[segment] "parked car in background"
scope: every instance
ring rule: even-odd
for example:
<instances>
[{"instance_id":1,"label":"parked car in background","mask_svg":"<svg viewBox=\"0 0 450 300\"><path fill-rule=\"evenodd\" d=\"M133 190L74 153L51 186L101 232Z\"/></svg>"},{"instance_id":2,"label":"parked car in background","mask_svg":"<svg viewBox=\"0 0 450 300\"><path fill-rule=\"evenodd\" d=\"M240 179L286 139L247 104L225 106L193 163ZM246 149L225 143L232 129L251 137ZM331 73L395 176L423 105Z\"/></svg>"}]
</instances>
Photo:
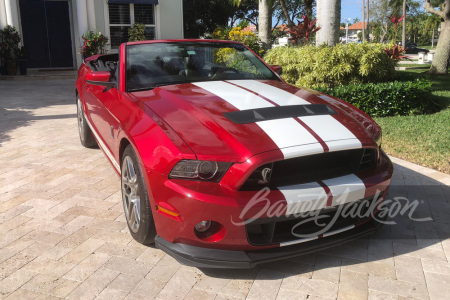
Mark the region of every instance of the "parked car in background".
<instances>
[{"instance_id":1,"label":"parked car in background","mask_svg":"<svg viewBox=\"0 0 450 300\"><path fill-rule=\"evenodd\" d=\"M406 43L406 54L418 54L420 52L428 53L430 51L427 49L419 48L418 49L417 44L413 43Z\"/></svg>"},{"instance_id":2,"label":"parked car in background","mask_svg":"<svg viewBox=\"0 0 450 300\"><path fill-rule=\"evenodd\" d=\"M349 241L374 231L380 224L379 208L389 186L393 170L392 164L381 148L382 130L368 115L344 101L311 90L301 89L285 83L279 75L281 67L268 65L244 45L236 42L208 40L163 40L123 43L117 53L90 57L80 67L76 84L76 100L78 112L78 127L82 146L91 147L98 144L121 179L122 197L126 221L133 239L143 244L154 244L185 264L204 267L248 268L260 263L299 255Z\"/></svg>"}]
</instances>

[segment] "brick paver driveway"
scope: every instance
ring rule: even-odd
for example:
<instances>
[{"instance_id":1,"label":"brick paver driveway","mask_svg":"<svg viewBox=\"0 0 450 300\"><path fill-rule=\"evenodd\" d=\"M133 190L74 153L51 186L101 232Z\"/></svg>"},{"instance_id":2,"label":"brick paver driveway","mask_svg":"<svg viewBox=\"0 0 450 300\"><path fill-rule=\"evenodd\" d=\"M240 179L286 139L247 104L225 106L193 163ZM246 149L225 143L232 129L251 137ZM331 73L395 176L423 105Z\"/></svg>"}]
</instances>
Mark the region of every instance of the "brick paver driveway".
<instances>
[{"instance_id":1,"label":"brick paver driveway","mask_svg":"<svg viewBox=\"0 0 450 300\"><path fill-rule=\"evenodd\" d=\"M406 197L411 200L418 199L421 204L410 217L417 218L431 217L432 221L420 222L411 220L407 213L393 218L397 225L387 225L374 236L314 254L260 266L252 270L209 270L183 266L160 250L139 245L130 237L122 212L119 180L99 149L85 149L80 145L77 129L73 80L54 81L0 82L0 298L15 299L49 298L92 299L154 299L307 299L411 299L450 299L450 207L449 176L395 159L395 175L389 197Z\"/></svg>"}]
</instances>

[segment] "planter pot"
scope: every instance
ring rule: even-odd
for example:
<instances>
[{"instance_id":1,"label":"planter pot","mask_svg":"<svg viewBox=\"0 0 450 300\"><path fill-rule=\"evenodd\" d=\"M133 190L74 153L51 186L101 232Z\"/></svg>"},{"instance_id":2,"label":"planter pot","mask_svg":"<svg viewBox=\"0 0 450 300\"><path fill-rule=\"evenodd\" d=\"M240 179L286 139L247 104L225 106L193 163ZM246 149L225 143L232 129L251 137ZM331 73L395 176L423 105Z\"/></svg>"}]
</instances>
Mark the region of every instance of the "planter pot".
<instances>
[{"instance_id":1,"label":"planter pot","mask_svg":"<svg viewBox=\"0 0 450 300\"><path fill-rule=\"evenodd\" d=\"M18 64L20 75L27 75L27 58L25 57L21 58L18 58L17 62Z\"/></svg>"},{"instance_id":2,"label":"planter pot","mask_svg":"<svg viewBox=\"0 0 450 300\"><path fill-rule=\"evenodd\" d=\"M8 75L11 76L15 76L17 73L17 66L16 62L10 62L6 64L6 70Z\"/></svg>"}]
</instances>

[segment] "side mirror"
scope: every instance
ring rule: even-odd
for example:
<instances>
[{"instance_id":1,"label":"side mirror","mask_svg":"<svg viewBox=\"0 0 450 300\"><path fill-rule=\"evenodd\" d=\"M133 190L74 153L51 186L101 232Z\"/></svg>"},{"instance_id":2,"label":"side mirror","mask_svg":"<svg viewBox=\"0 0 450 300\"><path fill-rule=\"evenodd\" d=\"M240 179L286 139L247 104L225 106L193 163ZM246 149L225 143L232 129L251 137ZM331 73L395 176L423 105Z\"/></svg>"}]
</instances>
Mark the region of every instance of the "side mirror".
<instances>
[{"instance_id":1,"label":"side mirror","mask_svg":"<svg viewBox=\"0 0 450 300\"><path fill-rule=\"evenodd\" d=\"M282 74L283 71L282 66L278 65L271 65L272 70L279 75L283 75Z\"/></svg>"},{"instance_id":2,"label":"side mirror","mask_svg":"<svg viewBox=\"0 0 450 300\"><path fill-rule=\"evenodd\" d=\"M86 75L86 81L88 84L101 86L110 87L115 87L116 83L110 81L111 74L109 72L101 71L94 71L96 72L91 72L87 74Z\"/></svg>"}]
</instances>

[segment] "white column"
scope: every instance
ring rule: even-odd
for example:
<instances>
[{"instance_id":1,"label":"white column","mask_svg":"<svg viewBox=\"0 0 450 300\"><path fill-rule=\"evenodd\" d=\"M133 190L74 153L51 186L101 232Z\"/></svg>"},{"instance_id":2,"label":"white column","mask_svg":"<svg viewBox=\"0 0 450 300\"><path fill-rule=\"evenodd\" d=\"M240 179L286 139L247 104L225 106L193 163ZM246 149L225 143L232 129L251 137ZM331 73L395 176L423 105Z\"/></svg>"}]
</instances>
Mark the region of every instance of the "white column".
<instances>
[{"instance_id":1,"label":"white column","mask_svg":"<svg viewBox=\"0 0 450 300\"><path fill-rule=\"evenodd\" d=\"M0 29L2 29L8 25L7 20L6 9L5 4L5 0L0 0Z\"/></svg>"},{"instance_id":2,"label":"white column","mask_svg":"<svg viewBox=\"0 0 450 300\"><path fill-rule=\"evenodd\" d=\"M87 0L87 8L88 26L89 30L96 31L96 26L95 9L94 0Z\"/></svg>"},{"instance_id":3,"label":"white column","mask_svg":"<svg viewBox=\"0 0 450 300\"><path fill-rule=\"evenodd\" d=\"M8 25L15 26L18 31L19 29L19 24L17 1L15 0L6 0L5 3L5 8L7 21Z\"/></svg>"},{"instance_id":4,"label":"white column","mask_svg":"<svg viewBox=\"0 0 450 300\"><path fill-rule=\"evenodd\" d=\"M86 0L77 0L77 15L78 25L79 37L81 44L82 45L83 45L82 40L82 35L88 32L88 28L87 9L86 4Z\"/></svg>"}]
</instances>

